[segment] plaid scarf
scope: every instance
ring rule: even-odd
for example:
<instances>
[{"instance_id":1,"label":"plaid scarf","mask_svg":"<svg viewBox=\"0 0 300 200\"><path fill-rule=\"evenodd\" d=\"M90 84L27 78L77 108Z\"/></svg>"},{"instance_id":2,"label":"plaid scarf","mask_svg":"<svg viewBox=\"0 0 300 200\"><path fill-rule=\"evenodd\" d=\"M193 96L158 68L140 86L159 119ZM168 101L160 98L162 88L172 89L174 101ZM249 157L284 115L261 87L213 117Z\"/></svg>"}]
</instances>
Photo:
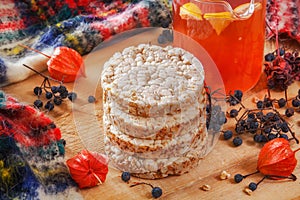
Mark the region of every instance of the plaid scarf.
<instances>
[{"instance_id":1,"label":"plaid scarf","mask_svg":"<svg viewBox=\"0 0 300 200\"><path fill-rule=\"evenodd\" d=\"M56 126L52 120L43 113L32 107L18 102L17 100L7 95L0 91L0 200L13 199L20 199L25 200L40 199L46 195L56 195L62 193L63 196L69 195L66 191L75 190L76 185L70 175L64 160L65 150L65 140L62 139L60 129Z\"/></svg>"},{"instance_id":2,"label":"plaid scarf","mask_svg":"<svg viewBox=\"0 0 300 200\"><path fill-rule=\"evenodd\" d=\"M33 73L21 66L27 64L39 71L44 71L47 67L45 58L19 45L20 44L26 45L50 55L55 47L62 46L66 46L75 49L82 55L89 53L98 45L113 35L138 27L168 27L171 23L171 16L170 9L165 1L147 0L117 0L113 1L101 0L94 0L90 1L84 0L56 0L52 1L38 0L0 0L1 4L0 11L0 86L23 80Z\"/></svg>"}]
</instances>

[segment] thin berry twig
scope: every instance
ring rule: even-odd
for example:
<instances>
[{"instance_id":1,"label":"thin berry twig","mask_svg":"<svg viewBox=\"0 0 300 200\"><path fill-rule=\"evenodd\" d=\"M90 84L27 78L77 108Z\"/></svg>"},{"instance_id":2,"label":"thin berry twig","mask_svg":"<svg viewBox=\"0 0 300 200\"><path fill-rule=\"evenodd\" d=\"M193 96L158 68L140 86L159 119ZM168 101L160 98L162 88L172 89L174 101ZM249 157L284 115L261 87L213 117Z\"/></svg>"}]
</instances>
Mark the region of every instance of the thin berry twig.
<instances>
[{"instance_id":1,"label":"thin berry twig","mask_svg":"<svg viewBox=\"0 0 300 200\"><path fill-rule=\"evenodd\" d=\"M59 83L62 84L62 82L58 80L54 79L49 76L47 76L43 74L32 68L25 64L23 64L23 66L29 69L38 74L46 79L54 81Z\"/></svg>"}]
</instances>

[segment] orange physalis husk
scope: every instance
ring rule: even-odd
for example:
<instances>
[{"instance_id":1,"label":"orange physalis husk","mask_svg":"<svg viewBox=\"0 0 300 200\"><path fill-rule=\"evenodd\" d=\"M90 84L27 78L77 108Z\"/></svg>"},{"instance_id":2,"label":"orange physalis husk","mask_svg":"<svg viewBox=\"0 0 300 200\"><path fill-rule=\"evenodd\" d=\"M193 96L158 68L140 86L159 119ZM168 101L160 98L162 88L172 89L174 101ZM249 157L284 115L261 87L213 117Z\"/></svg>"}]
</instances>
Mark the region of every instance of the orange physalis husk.
<instances>
[{"instance_id":1,"label":"orange physalis husk","mask_svg":"<svg viewBox=\"0 0 300 200\"><path fill-rule=\"evenodd\" d=\"M85 68L84 64L83 59L79 53L73 49L67 47L61 46L63 47L58 47L54 50L53 54L47 63L49 72L51 77L57 80L65 82L71 82L75 81L76 77L79 76L86 76L85 73Z\"/></svg>"},{"instance_id":2,"label":"orange physalis husk","mask_svg":"<svg viewBox=\"0 0 300 200\"><path fill-rule=\"evenodd\" d=\"M72 179L78 184L79 188L86 188L95 186L104 183L106 179L106 176L108 172L108 157L102 154L94 152L91 152L87 150L83 150L78 154L72 158L68 159L66 162L70 172Z\"/></svg>"},{"instance_id":3,"label":"orange physalis husk","mask_svg":"<svg viewBox=\"0 0 300 200\"><path fill-rule=\"evenodd\" d=\"M263 174L268 176L269 178L278 179L286 178L291 175L295 168L297 164L297 160L295 157L295 152L299 150L299 149L293 151L290 147L289 141L283 138L276 138L266 143L261 150L258 158L257 169L259 172Z\"/></svg>"},{"instance_id":4,"label":"orange physalis husk","mask_svg":"<svg viewBox=\"0 0 300 200\"><path fill-rule=\"evenodd\" d=\"M21 46L36 52L50 59L47 62L48 70L51 77L51 78L64 82L71 82L75 81L77 77L81 76L86 77L85 70L85 68L82 56L75 50L71 48L63 46L55 48L52 56L50 56L41 52L37 50L24 45L18 44Z\"/></svg>"}]
</instances>

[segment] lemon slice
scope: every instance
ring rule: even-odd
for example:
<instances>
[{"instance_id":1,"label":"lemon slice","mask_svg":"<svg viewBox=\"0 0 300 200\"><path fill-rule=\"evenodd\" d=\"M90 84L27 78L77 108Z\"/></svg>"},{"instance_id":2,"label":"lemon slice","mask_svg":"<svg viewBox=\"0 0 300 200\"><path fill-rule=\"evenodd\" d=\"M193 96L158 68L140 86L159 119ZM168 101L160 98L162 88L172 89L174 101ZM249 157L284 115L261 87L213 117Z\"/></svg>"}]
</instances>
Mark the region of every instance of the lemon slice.
<instances>
[{"instance_id":1,"label":"lemon slice","mask_svg":"<svg viewBox=\"0 0 300 200\"><path fill-rule=\"evenodd\" d=\"M242 4L238 6L234 9L234 12L238 14L240 13L244 13L248 8L249 10L249 4L251 3L244 3L246 4ZM262 6L260 2L256 2L254 5L254 10L258 10L262 8Z\"/></svg>"},{"instance_id":2,"label":"lemon slice","mask_svg":"<svg viewBox=\"0 0 300 200\"><path fill-rule=\"evenodd\" d=\"M202 20L202 13L200 9L196 4L190 2L185 4L180 7L180 11L179 14L181 18L187 20L187 19Z\"/></svg>"},{"instance_id":3,"label":"lemon slice","mask_svg":"<svg viewBox=\"0 0 300 200\"><path fill-rule=\"evenodd\" d=\"M208 20L211 25L215 31L216 31L217 35L221 35L220 34L233 20L232 14L229 12L220 12L216 13L205 13L203 17L207 20Z\"/></svg>"}]
</instances>

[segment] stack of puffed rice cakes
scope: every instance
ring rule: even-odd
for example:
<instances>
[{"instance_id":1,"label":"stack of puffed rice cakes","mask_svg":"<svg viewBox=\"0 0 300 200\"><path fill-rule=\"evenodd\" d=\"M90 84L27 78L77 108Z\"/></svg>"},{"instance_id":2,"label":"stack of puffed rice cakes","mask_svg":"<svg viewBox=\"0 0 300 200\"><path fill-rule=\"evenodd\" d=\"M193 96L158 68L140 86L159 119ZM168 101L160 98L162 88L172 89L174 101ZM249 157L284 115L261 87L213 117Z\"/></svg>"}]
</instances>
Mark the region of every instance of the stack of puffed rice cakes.
<instances>
[{"instance_id":1,"label":"stack of puffed rice cakes","mask_svg":"<svg viewBox=\"0 0 300 200\"><path fill-rule=\"evenodd\" d=\"M204 73L202 65L193 55L182 49L169 46L163 48L155 45L141 44L142 45L129 47L120 52L115 53L104 65L101 82L103 90L103 101L104 113L103 117L104 127L105 152L109 156L111 164L122 171L127 171L138 177L152 179L165 177L169 175L179 175L187 172L198 164L199 159L205 154L207 147L207 137L205 111Z\"/></svg>"}]
</instances>

